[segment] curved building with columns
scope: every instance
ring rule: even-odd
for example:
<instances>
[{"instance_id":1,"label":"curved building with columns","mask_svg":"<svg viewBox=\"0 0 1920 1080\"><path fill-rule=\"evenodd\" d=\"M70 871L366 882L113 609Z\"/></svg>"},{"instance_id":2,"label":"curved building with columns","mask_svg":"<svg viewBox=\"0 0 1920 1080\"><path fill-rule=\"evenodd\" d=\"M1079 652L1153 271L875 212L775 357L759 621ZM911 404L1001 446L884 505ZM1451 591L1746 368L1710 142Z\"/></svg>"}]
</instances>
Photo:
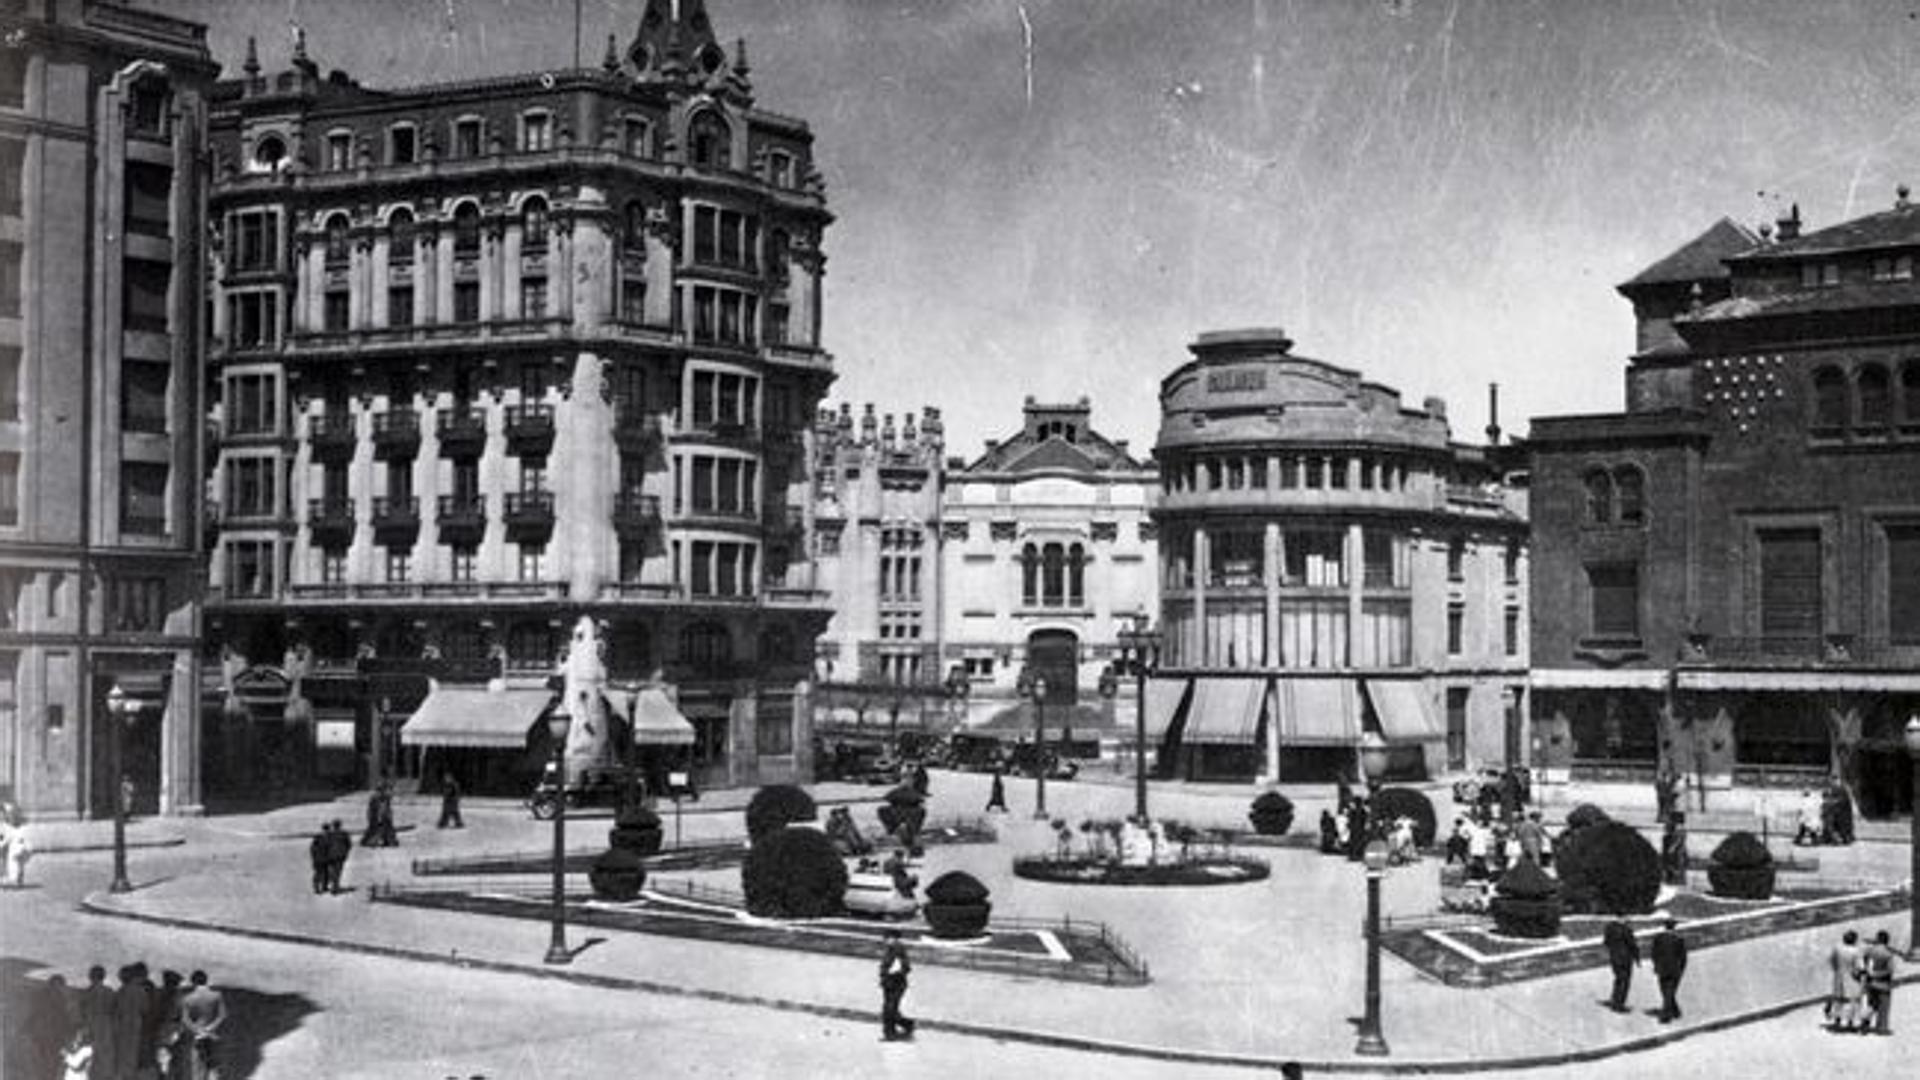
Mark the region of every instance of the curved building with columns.
<instances>
[{"instance_id":1,"label":"curved building with columns","mask_svg":"<svg viewBox=\"0 0 1920 1080\"><path fill-rule=\"evenodd\" d=\"M1161 382L1161 426L1154 454L1161 468L1161 499L1153 516L1159 532L1163 640L1160 673L1148 691L1149 734L1160 737L1162 770L1191 778L1321 779L1354 773L1354 749L1363 731L1379 731L1395 749L1394 770L1421 776L1523 759L1522 695L1526 682L1526 519L1523 493L1504 483L1503 451L1454 443L1440 399L1416 407L1355 371L1293 354L1291 341L1277 328L1204 333L1190 348L1194 357Z\"/></svg>"}]
</instances>

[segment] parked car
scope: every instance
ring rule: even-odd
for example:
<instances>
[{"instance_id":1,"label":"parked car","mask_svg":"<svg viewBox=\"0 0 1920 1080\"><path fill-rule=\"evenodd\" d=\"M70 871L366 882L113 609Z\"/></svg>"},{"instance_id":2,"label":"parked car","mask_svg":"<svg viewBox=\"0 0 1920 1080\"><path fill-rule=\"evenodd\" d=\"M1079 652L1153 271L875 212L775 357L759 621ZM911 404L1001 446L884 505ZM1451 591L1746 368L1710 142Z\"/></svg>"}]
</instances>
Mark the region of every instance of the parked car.
<instances>
[{"instance_id":1,"label":"parked car","mask_svg":"<svg viewBox=\"0 0 1920 1080\"><path fill-rule=\"evenodd\" d=\"M1005 765L1006 754L1005 749L1000 739L991 735L967 733L954 733L948 742L948 765L959 771L990 772Z\"/></svg>"},{"instance_id":2,"label":"parked car","mask_svg":"<svg viewBox=\"0 0 1920 1080\"><path fill-rule=\"evenodd\" d=\"M647 786L638 769L621 765L587 766L573 776L565 791L566 806L569 810L591 807L618 807L625 798L644 798ZM558 812L561 797L549 769L528 798L528 804L534 817L539 820L551 820Z\"/></svg>"},{"instance_id":3,"label":"parked car","mask_svg":"<svg viewBox=\"0 0 1920 1080\"><path fill-rule=\"evenodd\" d=\"M1013 747L1007 757L1007 767L1010 772L1022 776L1035 776L1044 766L1047 779L1070 780L1077 776L1079 765L1074 760L1062 756L1051 746L1041 749L1030 743L1021 743Z\"/></svg>"}]
</instances>

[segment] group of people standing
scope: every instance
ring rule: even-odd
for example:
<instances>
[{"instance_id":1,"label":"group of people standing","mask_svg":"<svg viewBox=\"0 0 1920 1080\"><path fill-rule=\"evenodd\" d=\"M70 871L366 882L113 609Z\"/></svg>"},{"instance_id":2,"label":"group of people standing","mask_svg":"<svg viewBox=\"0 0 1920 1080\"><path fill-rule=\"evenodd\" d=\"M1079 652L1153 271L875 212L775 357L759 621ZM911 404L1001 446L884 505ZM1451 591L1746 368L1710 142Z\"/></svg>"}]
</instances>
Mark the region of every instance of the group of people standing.
<instances>
[{"instance_id":1,"label":"group of people standing","mask_svg":"<svg viewBox=\"0 0 1920 1080\"><path fill-rule=\"evenodd\" d=\"M1457 816L1446 842L1446 864L1451 866L1456 860L1466 867L1467 876L1470 881L1494 881L1521 858L1543 868L1552 866L1553 839L1544 824L1539 811L1534 810L1512 823L1491 821L1479 812Z\"/></svg>"},{"instance_id":2,"label":"group of people standing","mask_svg":"<svg viewBox=\"0 0 1920 1080\"><path fill-rule=\"evenodd\" d=\"M1656 1016L1662 1024L1681 1018L1677 995L1687 965L1688 949L1686 940L1678 931L1678 920L1667 916L1662 928L1652 939L1649 950L1661 996L1661 1004ZM1603 943L1607 953L1613 981L1608 1005L1614 1012L1629 1012L1626 1000L1630 990L1632 975L1642 958L1636 934L1624 916L1617 914L1604 928Z\"/></svg>"},{"instance_id":3,"label":"group of people standing","mask_svg":"<svg viewBox=\"0 0 1920 1080\"><path fill-rule=\"evenodd\" d=\"M1824 1012L1829 1031L1891 1035L1891 1012L1897 952L1892 949L1889 933L1884 930L1877 932L1872 942L1862 946L1858 932L1849 929L1828 956L1833 986Z\"/></svg>"},{"instance_id":4,"label":"group of people standing","mask_svg":"<svg viewBox=\"0 0 1920 1080\"><path fill-rule=\"evenodd\" d=\"M315 894L338 894L345 865L353 846L351 836L345 832L341 821L337 819L325 823L310 842L309 851L312 868L312 889Z\"/></svg>"},{"instance_id":5,"label":"group of people standing","mask_svg":"<svg viewBox=\"0 0 1920 1080\"><path fill-rule=\"evenodd\" d=\"M27 1077L69 1080L207 1080L218 1075L220 1041L227 1016L223 995L212 987L204 970L185 977L173 970L164 971L157 986L145 962L137 962L119 969L117 987L108 985L106 968L96 965L89 970L87 986L75 991L56 973L28 1006Z\"/></svg>"}]
</instances>

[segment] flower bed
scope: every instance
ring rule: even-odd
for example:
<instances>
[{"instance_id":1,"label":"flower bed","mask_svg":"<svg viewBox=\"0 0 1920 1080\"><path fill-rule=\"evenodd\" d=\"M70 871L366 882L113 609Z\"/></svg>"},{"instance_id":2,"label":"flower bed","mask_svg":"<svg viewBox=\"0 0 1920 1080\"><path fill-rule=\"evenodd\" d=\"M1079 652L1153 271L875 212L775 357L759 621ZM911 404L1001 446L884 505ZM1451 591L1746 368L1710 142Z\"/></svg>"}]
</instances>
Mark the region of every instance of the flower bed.
<instances>
[{"instance_id":1,"label":"flower bed","mask_svg":"<svg viewBox=\"0 0 1920 1080\"><path fill-rule=\"evenodd\" d=\"M1133 864L1090 858L1032 856L1015 859L1013 869L1017 877L1041 882L1125 886L1186 886L1240 884L1262 880L1270 875L1270 867L1263 861L1245 856L1217 856L1148 864Z\"/></svg>"}]
</instances>

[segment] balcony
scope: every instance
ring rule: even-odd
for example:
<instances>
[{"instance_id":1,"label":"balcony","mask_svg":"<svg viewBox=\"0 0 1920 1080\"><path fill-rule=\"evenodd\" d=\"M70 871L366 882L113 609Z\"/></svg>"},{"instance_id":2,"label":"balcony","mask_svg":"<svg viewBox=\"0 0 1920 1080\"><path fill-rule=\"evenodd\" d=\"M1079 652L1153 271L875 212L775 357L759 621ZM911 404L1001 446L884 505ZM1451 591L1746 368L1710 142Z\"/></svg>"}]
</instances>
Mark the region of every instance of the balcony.
<instances>
[{"instance_id":1,"label":"balcony","mask_svg":"<svg viewBox=\"0 0 1920 1080\"><path fill-rule=\"evenodd\" d=\"M420 524L418 497L383 497L374 498L372 504L372 522L376 538L385 543L402 540L409 540L417 535Z\"/></svg>"},{"instance_id":2,"label":"balcony","mask_svg":"<svg viewBox=\"0 0 1920 1080\"><path fill-rule=\"evenodd\" d=\"M419 415L414 409L384 411L373 415L372 438L376 460L412 460L417 454L421 440Z\"/></svg>"},{"instance_id":3,"label":"balcony","mask_svg":"<svg viewBox=\"0 0 1920 1080\"><path fill-rule=\"evenodd\" d=\"M555 521L553 493L546 491L509 492L505 497L505 519L509 539L516 543L543 540L551 535Z\"/></svg>"},{"instance_id":4,"label":"balcony","mask_svg":"<svg viewBox=\"0 0 1920 1080\"><path fill-rule=\"evenodd\" d=\"M632 492L621 492L616 495L613 517L615 531L624 538L648 535L658 530L661 523L660 503L658 497Z\"/></svg>"},{"instance_id":5,"label":"balcony","mask_svg":"<svg viewBox=\"0 0 1920 1080\"><path fill-rule=\"evenodd\" d=\"M617 412L614 435L616 443L621 453L633 455L652 455L660 449L662 442L662 430L658 417L646 415L640 408L622 405Z\"/></svg>"},{"instance_id":6,"label":"balcony","mask_svg":"<svg viewBox=\"0 0 1920 1080\"><path fill-rule=\"evenodd\" d=\"M487 439L486 420L484 413L467 406L439 410L436 420L436 437L444 456L459 458L472 458L481 456L484 452Z\"/></svg>"},{"instance_id":7,"label":"balcony","mask_svg":"<svg viewBox=\"0 0 1920 1080\"><path fill-rule=\"evenodd\" d=\"M452 544L478 544L484 535L487 523L485 500L483 496L445 495L437 499L436 523L440 542Z\"/></svg>"},{"instance_id":8,"label":"balcony","mask_svg":"<svg viewBox=\"0 0 1920 1080\"><path fill-rule=\"evenodd\" d=\"M1906 666L1920 660L1920 642L1904 642L1837 633L1814 636L1727 636L1696 633L1687 635L1680 655L1681 666L1755 668L1801 670L1871 667L1894 665Z\"/></svg>"},{"instance_id":9,"label":"balcony","mask_svg":"<svg viewBox=\"0 0 1920 1080\"><path fill-rule=\"evenodd\" d=\"M355 451L356 439L355 419L350 413L329 413L310 418L309 427L309 436L313 458L317 461L341 461L351 459Z\"/></svg>"},{"instance_id":10,"label":"balcony","mask_svg":"<svg viewBox=\"0 0 1920 1080\"><path fill-rule=\"evenodd\" d=\"M353 499L344 497L310 499L308 503L308 523L312 543L317 547L338 549L350 543L356 527L355 504Z\"/></svg>"},{"instance_id":11,"label":"balcony","mask_svg":"<svg viewBox=\"0 0 1920 1080\"><path fill-rule=\"evenodd\" d=\"M554 439L554 419L552 406L536 404L509 406L506 411L506 434L510 453L521 456L544 456L551 451Z\"/></svg>"}]
</instances>

